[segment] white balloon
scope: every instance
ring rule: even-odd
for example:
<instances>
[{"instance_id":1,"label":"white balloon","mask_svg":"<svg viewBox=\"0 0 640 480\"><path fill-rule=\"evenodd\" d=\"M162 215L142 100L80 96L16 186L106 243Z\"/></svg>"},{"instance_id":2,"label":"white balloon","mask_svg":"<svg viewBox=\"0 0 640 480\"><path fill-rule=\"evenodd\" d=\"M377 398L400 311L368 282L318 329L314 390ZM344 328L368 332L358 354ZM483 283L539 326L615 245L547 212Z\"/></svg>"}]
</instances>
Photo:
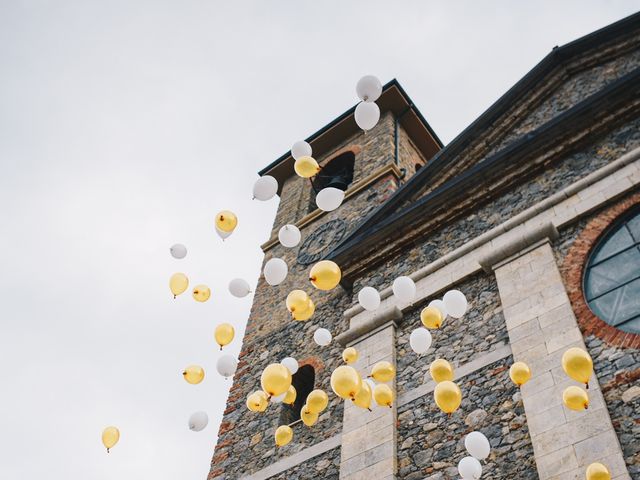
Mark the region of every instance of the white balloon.
<instances>
[{"instance_id":1,"label":"white balloon","mask_svg":"<svg viewBox=\"0 0 640 480\"><path fill-rule=\"evenodd\" d=\"M280 228L278 235L279 240L281 244L285 247L290 248L297 246L301 239L301 234L299 229L294 225L288 224Z\"/></svg>"},{"instance_id":2,"label":"white balloon","mask_svg":"<svg viewBox=\"0 0 640 480\"><path fill-rule=\"evenodd\" d=\"M363 101L356 106L355 113L355 121L360 128L365 131L371 130L378 122L380 118L380 110L377 104L373 102L365 102Z\"/></svg>"},{"instance_id":3,"label":"white balloon","mask_svg":"<svg viewBox=\"0 0 640 480\"><path fill-rule=\"evenodd\" d=\"M291 357L287 357L282 360L281 361L280 363L288 369L292 375L296 373L298 371L299 365L296 359L295 359Z\"/></svg>"},{"instance_id":4,"label":"white balloon","mask_svg":"<svg viewBox=\"0 0 640 480\"><path fill-rule=\"evenodd\" d=\"M393 292L396 297L399 301L408 303L412 301L415 297L416 291L416 287L414 281L410 277L404 276L400 276L394 280L392 287Z\"/></svg>"},{"instance_id":5,"label":"white balloon","mask_svg":"<svg viewBox=\"0 0 640 480\"><path fill-rule=\"evenodd\" d=\"M432 336L430 332L425 328L421 327L416 329L411 333L410 338L410 345L413 351L418 354L423 354L427 352L430 347L432 343Z\"/></svg>"},{"instance_id":6,"label":"white balloon","mask_svg":"<svg viewBox=\"0 0 640 480\"><path fill-rule=\"evenodd\" d=\"M278 189L278 185L277 181L273 176L266 175L259 178L255 183L253 189L253 197L261 201L268 201L276 195Z\"/></svg>"},{"instance_id":7,"label":"white balloon","mask_svg":"<svg viewBox=\"0 0 640 480\"><path fill-rule=\"evenodd\" d=\"M267 261L264 267L263 271L265 278L266 282L270 285L274 286L279 284L283 282L286 278L288 273L288 268L286 262L280 258L274 257Z\"/></svg>"},{"instance_id":8,"label":"white balloon","mask_svg":"<svg viewBox=\"0 0 640 480\"><path fill-rule=\"evenodd\" d=\"M332 339L332 336L330 331L324 328L318 328L314 333L313 338L316 344L320 346L326 346L330 344Z\"/></svg>"},{"instance_id":9,"label":"white balloon","mask_svg":"<svg viewBox=\"0 0 640 480\"><path fill-rule=\"evenodd\" d=\"M480 478L482 473L482 467L480 463L476 458L472 457L465 457L461 459L458 465L458 470L461 477L465 480L476 480Z\"/></svg>"},{"instance_id":10,"label":"white balloon","mask_svg":"<svg viewBox=\"0 0 640 480\"><path fill-rule=\"evenodd\" d=\"M458 290L451 290L446 292L443 298L444 305L447 312L451 317L456 318L461 318L466 312L468 304L466 299L463 293Z\"/></svg>"},{"instance_id":11,"label":"white balloon","mask_svg":"<svg viewBox=\"0 0 640 480\"><path fill-rule=\"evenodd\" d=\"M216 368L219 374L224 377L228 378L233 376L235 372L237 367L237 363L236 359L231 355L227 354L221 356L218 360L216 364Z\"/></svg>"},{"instance_id":12,"label":"white balloon","mask_svg":"<svg viewBox=\"0 0 640 480\"><path fill-rule=\"evenodd\" d=\"M361 78L357 83L356 88L356 92L359 98L364 101L369 102L373 102L379 98L382 92L382 85L379 79L372 75L366 75Z\"/></svg>"},{"instance_id":13,"label":"white balloon","mask_svg":"<svg viewBox=\"0 0 640 480\"><path fill-rule=\"evenodd\" d=\"M233 232L226 232L222 230L221 230L216 226L215 228L216 232L220 238L224 240L229 237L232 233Z\"/></svg>"},{"instance_id":14,"label":"white balloon","mask_svg":"<svg viewBox=\"0 0 640 480\"><path fill-rule=\"evenodd\" d=\"M436 299L429 302L428 306L432 306L439 309L442 315L444 321L447 315L447 312L443 301L439 299Z\"/></svg>"},{"instance_id":15,"label":"white balloon","mask_svg":"<svg viewBox=\"0 0 640 480\"><path fill-rule=\"evenodd\" d=\"M345 196L345 192L337 188L332 187L328 187L323 189L317 194L316 199L316 203L319 209L323 210L328 212L337 209L341 205L343 201Z\"/></svg>"},{"instance_id":16,"label":"white balloon","mask_svg":"<svg viewBox=\"0 0 640 480\"><path fill-rule=\"evenodd\" d=\"M380 305L380 295L378 291L374 288L369 286L364 286L358 294L358 301L361 306L366 310L372 311L377 309Z\"/></svg>"},{"instance_id":17,"label":"white balloon","mask_svg":"<svg viewBox=\"0 0 640 480\"><path fill-rule=\"evenodd\" d=\"M370 378L368 378L363 381L366 381L368 383L372 391L374 390L376 386L376 382L372 379Z\"/></svg>"},{"instance_id":18,"label":"white balloon","mask_svg":"<svg viewBox=\"0 0 640 480\"><path fill-rule=\"evenodd\" d=\"M271 396L270 398L270 402L275 404L282 403L282 402L286 396L287 392L285 392L280 395L276 396Z\"/></svg>"},{"instance_id":19,"label":"white balloon","mask_svg":"<svg viewBox=\"0 0 640 480\"><path fill-rule=\"evenodd\" d=\"M478 431L470 432L465 438L464 443L466 449L471 456L479 460L482 460L488 457L490 453L490 445L489 441L486 436L482 433Z\"/></svg>"},{"instance_id":20,"label":"white balloon","mask_svg":"<svg viewBox=\"0 0 640 480\"><path fill-rule=\"evenodd\" d=\"M185 257L187 254L187 250L185 246L181 244L175 244L171 247L170 248L170 252L173 257L177 259L181 259Z\"/></svg>"},{"instance_id":21,"label":"white balloon","mask_svg":"<svg viewBox=\"0 0 640 480\"><path fill-rule=\"evenodd\" d=\"M309 143L305 141L296 141L291 148L291 153L292 157L296 160L301 157L308 156L312 156L312 149Z\"/></svg>"},{"instance_id":22,"label":"white balloon","mask_svg":"<svg viewBox=\"0 0 640 480\"><path fill-rule=\"evenodd\" d=\"M234 296L240 298L247 296L251 292L249 284L245 280L240 278L235 279L231 280L228 286L229 292Z\"/></svg>"},{"instance_id":23,"label":"white balloon","mask_svg":"<svg viewBox=\"0 0 640 480\"><path fill-rule=\"evenodd\" d=\"M192 414L189 419L188 422L189 429L192 431L198 432L202 430L207 426L208 422L208 417L207 413L203 411L199 411Z\"/></svg>"}]
</instances>

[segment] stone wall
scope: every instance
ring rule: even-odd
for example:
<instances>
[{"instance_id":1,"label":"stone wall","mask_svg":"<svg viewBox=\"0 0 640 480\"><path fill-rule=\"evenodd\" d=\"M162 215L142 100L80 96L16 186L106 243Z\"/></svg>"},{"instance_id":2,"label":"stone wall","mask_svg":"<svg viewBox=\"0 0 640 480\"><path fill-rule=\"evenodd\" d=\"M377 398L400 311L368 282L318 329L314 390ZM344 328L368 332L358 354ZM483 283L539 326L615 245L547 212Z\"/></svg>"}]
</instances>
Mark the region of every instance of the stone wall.
<instances>
[{"instance_id":1,"label":"stone wall","mask_svg":"<svg viewBox=\"0 0 640 480\"><path fill-rule=\"evenodd\" d=\"M402 180L405 181L416 172L418 168L426 163L425 159L412 141L400 122L398 130L398 164L400 168L404 168L406 172L406 177Z\"/></svg>"},{"instance_id":2,"label":"stone wall","mask_svg":"<svg viewBox=\"0 0 640 480\"><path fill-rule=\"evenodd\" d=\"M606 336L599 331L585 335L585 344L594 361L594 369L599 379L606 404L632 478L640 478L640 388L637 383L640 376L640 349L613 345L606 341ZM578 238L585 233L585 229L594 228L593 220L604 217L606 212L598 212L561 232L561 237L554 243L554 254L563 274L565 283L570 284L574 281L568 275L567 255ZM583 257L586 262L591 245L585 245L586 250ZM574 309L580 323L580 316L588 313ZM626 199L621 199L619 203L624 203Z\"/></svg>"},{"instance_id":3,"label":"stone wall","mask_svg":"<svg viewBox=\"0 0 640 480\"><path fill-rule=\"evenodd\" d=\"M568 77L558 89L554 91L528 115L517 123L501 141L491 149L490 154L497 152L516 139L534 130L551 119L579 103L616 80L640 66L640 49L635 49L596 66L576 71L569 70Z\"/></svg>"},{"instance_id":4,"label":"stone wall","mask_svg":"<svg viewBox=\"0 0 640 480\"><path fill-rule=\"evenodd\" d=\"M466 363L507 343L508 336L498 293L497 285L493 276L484 274L475 276L456 286L465 294L469 303L468 313L461 319L447 318L440 329L431 331L433 339L432 348L424 355L419 357L410 349L409 336L414 329L421 327L420 312L427 302L404 316L403 320L397 331L397 349L396 353L398 374L397 383L398 394L401 394L431 380L428 370L431 362L437 358L445 358L455 367Z\"/></svg>"},{"instance_id":5,"label":"stone wall","mask_svg":"<svg viewBox=\"0 0 640 480\"><path fill-rule=\"evenodd\" d=\"M336 448L300 464L299 465L271 478L273 480L301 480L318 479L335 480L339 479L340 449Z\"/></svg>"},{"instance_id":6,"label":"stone wall","mask_svg":"<svg viewBox=\"0 0 640 480\"><path fill-rule=\"evenodd\" d=\"M524 409L517 389L510 381L507 370L514 360L510 356L460 379L457 383L462 391L463 399L460 409L449 418L435 405L432 394L426 395L398 409L399 428L398 433L398 479L413 480L442 480L459 478L457 464L467 454L464 445L464 436L471 431L478 430L485 434L489 440L492 448L490 456L483 464L483 478L506 480L537 479L534 456L524 414Z\"/></svg>"}]
</instances>

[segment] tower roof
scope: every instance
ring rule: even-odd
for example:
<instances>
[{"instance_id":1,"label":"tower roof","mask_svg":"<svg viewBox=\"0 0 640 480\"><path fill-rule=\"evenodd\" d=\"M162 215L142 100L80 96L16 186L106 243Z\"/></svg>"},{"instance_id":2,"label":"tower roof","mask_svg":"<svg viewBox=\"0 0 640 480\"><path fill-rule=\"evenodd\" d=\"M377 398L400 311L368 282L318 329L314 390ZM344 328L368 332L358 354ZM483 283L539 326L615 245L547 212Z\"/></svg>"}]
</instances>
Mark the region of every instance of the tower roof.
<instances>
[{"instance_id":1,"label":"tower roof","mask_svg":"<svg viewBox=\"0 0 640 480\"><path fill-rule=\"evenodd\" d=\"M398 118L402 126L425 158L430 159L442 148L443 144L397 80L393 79L383 86L382 94L376 102L380 108L381 114L390 111ZM335 119L305 139L312 147L315 156L320 156L329 151L345 139L361 131L355 122L354 115L356 104ZM289 150L258 173L262 176L267 174L276 178L281 188L284 180L295 173L293 167L294 161Z\"/></svg>"}]
</instances>

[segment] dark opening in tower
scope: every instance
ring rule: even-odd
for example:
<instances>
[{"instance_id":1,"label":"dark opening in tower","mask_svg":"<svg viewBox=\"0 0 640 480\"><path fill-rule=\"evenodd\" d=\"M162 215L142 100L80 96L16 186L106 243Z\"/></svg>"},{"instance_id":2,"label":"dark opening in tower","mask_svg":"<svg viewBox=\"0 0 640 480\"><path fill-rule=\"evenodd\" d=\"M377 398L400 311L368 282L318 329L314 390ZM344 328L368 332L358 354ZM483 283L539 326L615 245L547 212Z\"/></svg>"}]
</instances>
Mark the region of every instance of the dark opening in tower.
<instances>
[{"instance_id":1,"label":"dark opening in tower","mask_svg":"<svg viewBox=\"0 0 640 480\"><path fill-rule=\"evenodd\" d=\"M307 397L312 390L313 392L315 381L315 372L313 367L309 365L304 365L299 368L292 378L292 384L296 390L296 401L291 405L283 404L283 407L280 418L280 425L286 425L300 419L300 412L306 401Z\"/></svg>"},{"instance_id":2,"label":"dark opening in tower","mask_svg":"<svg viewBox=\"0 0 640 480\"><path fill-rule=\"evenodd\" d=\"M321 171L315 176L311 182L312 186L310 198L310 202L308 211L311 212L317 208L315 200L317 193L324 188L331 187L346 191L353 179L355 160L355 155L351 150L338 156L322 167Z\"/></svg>"}]
</instances>

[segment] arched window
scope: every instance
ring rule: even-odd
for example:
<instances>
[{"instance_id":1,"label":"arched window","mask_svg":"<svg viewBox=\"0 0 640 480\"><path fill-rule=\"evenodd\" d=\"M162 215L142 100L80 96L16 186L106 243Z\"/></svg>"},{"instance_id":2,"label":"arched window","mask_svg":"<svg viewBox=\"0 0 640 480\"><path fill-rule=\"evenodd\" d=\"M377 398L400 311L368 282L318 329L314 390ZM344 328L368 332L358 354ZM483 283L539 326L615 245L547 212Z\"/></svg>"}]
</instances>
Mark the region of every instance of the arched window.
<instances>
[{"instance_id":1,"label":"arched window","mask_svg":"<svg viewBox=\"0 0 640 480\"><path fill-rule=\"evenodd\" d=\"M322 167L320 172L312 179L312 189L310 197L309 212L314 211L317 207L315 201L316 194L325 187L333 187L345 191L352 182L353 178L355 159L355 155L353 151L348 151L333 159L328 163Z\"/></svg>"},{"instance_id":2,"label":"arched window","mask_svg":"<svg viewBox=\"0 0 640 480\"><path fill-rule=\"evenodd\" d=\"M585 298L591 310L602 320L620 330L632 333L640 334L640 209L636 208L615 223L598 243L589 257L584 277L584 288Z\"/></svg>"},{"instance_id":3,"label":"arched window","mask_svg":"<svg viewBox=\"0 0 640 480\"><path fill-rule=\"evenodd\" d=\"M280 425L286 425L300 419L300 412L306 401L307 397L312 390L313 392L315 381L315 373L314 368L310 365L304 365L299 368L292 378L292 384L296 390L296 401L291 405L283 404L283 409L280 418Z\"/></svg>"}]
</instances>

